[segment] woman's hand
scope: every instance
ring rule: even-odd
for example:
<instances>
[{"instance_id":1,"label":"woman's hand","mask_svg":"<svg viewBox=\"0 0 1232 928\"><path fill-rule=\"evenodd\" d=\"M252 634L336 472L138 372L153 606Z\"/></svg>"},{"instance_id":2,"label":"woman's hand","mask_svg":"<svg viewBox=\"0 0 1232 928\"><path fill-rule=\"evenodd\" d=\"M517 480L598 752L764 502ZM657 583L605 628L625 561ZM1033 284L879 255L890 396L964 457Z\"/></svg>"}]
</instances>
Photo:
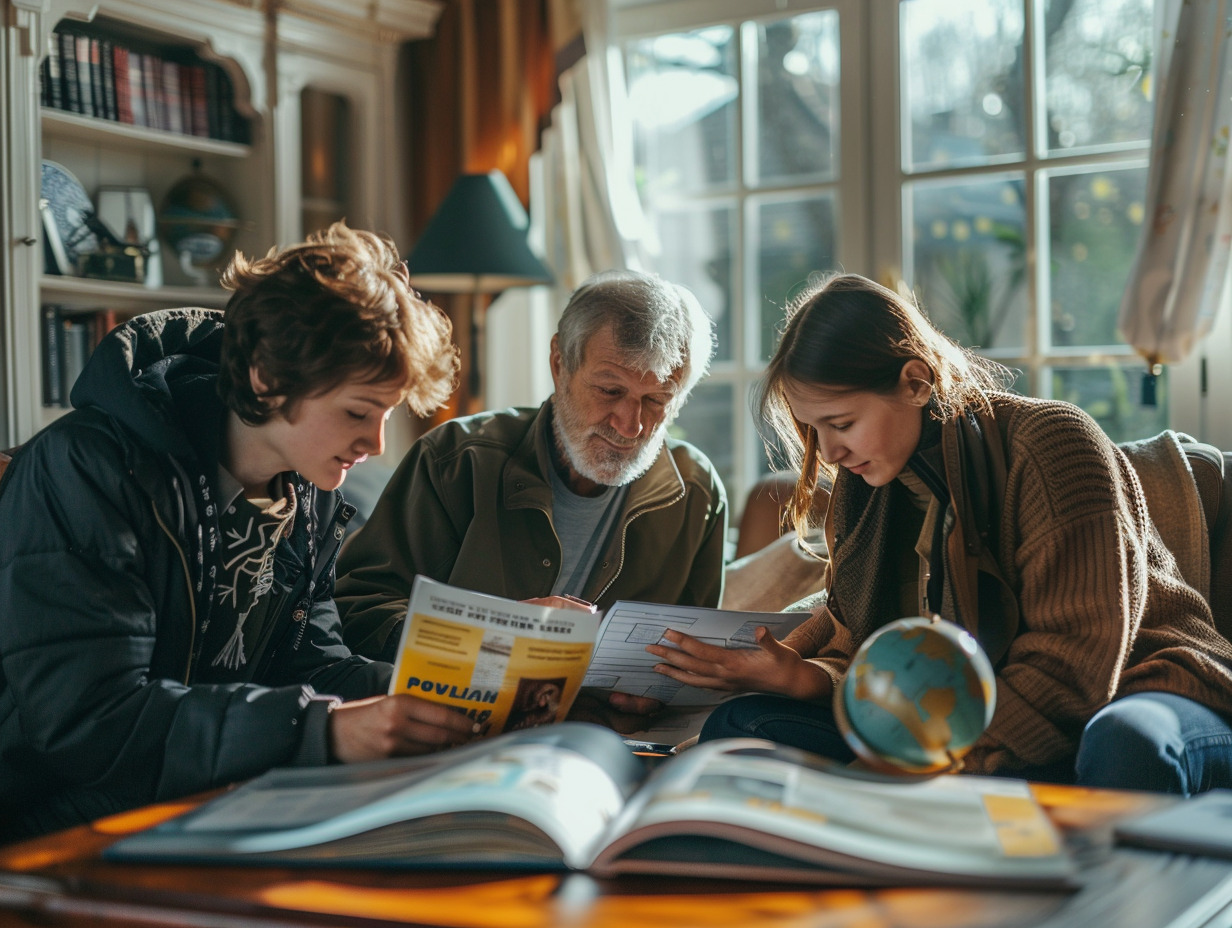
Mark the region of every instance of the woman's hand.
<instances>
[{"instance_id":1,"label":"woman's hand","mask_svg":"<svg viewBox=\"0 0 1232 928\"><path fill-rule=\"evenodd\" d=\"M399 756L424 754L468 742L478 731L478 726L463 714L442 704L436 703L408 694L402 693L345 702L338 706L329 714L328 731L331 755L336 760L349 763Z\"/></svg>"},{"instance_id":2,"label":"woman's hand","mask_svg":"<svg viewBox=\"0 0 1232 928\"><path fill-rule=\"evenodd\" d=\"M663 637L675 647L659 644L646 646L646 651L661 659L655 670L684 684L723 691L772 693L802 700L814 700L828 697L832 688L830 678L823 670L800 657L799 653L778 641L764 626L759 626L755 634L756 648L730 649L708 644L676 630L667 630Z\"/></svg>"}]
</instances>

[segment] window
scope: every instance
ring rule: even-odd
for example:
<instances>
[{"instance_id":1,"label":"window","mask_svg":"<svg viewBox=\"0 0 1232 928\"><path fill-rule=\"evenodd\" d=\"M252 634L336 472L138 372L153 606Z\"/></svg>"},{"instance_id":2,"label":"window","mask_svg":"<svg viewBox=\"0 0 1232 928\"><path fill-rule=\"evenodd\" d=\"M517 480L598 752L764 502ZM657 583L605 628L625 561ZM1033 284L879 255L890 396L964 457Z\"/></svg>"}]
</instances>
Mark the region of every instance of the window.
<instances>
[{"instance_id":1,"label":"window","mask_svg":"<svg viewBox=\"0 0 1232 928\"><path fill-rule=\"evenodd\" d=\"M854 42L846 40L854 3L759 19L742 18L626 40L626 80L634 125L639 191L659 235L657 270L694 291L716 322L718 345L711 375L697 387L673 429L709 453L737 504L745 488L768 467L749 409L750 390L772 352L785 303L814 271L863 262L858 148L864 119L847 87ZM661 8L656 4L653 22L662 27Z\"/></svg>"},{"instance_id":2,"label":"window","mask_svg":"<svg viewBox=\"0 0 1232 928\"><path fill-rule=\"evenodd\" d=\"M677 422L677 431L707 452L720 470L736 508L766 463L749 408L749 393L771 352L784 305L812 273L841 269L912 287L935 322L950 335L1020 371L1017 390L1081 404L1116 440L1143 437L1168 426L1168 381L1161 378L1157 406L1141 402L1142 363L1117 334L1118 307L1142 224L1151 123L1152 0L874 0L865 3L733 0L702 5L685 1L623 6L617 12L634 122L639 191L659 233L659 272L692 288L718 322L719 352L710 378L699 385Z\"/></svg>"},{"instance_id":3,"label":"window","mask_svg":"<svg viewBox=\"0 0 1232 928\"><path fill-rule=\"evenodd\" d=\"M1117 316L1144 215L1147 153L1151 126L1150 76L1152 0L905 0L897 5L902 139L898 179L904 235L901 267L935 322L955 338L1022 371L1018 386L1023 392L1068 400L1086 408L1115 440L1141 437L1166 427L1166 381L1157 405L1143 406L1139 388L1143 365L1117 335Z\"/></svg>"}]
</instances>

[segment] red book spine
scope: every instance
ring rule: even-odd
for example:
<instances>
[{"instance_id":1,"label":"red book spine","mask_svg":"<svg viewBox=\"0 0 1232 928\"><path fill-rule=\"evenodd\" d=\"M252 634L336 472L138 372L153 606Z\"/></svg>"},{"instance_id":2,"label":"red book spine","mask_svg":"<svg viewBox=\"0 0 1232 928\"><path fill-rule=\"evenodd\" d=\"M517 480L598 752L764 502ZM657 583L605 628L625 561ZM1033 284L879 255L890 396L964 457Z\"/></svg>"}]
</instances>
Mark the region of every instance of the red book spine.
<instances>
[{"instance_id":1,"label":"red book spine","mask_svg":"<svg viewBox=\"0 0 1232 928\"><path fill-rule=\"evenodd\" d=\"M198 64L186 67L188 90L186 99L189 101L191 134L195 136L209 137L209 126L207 88L206 72L204 66Z\"/></svg>"},{"instance_id":2,"label":"red book spine","mask_svg":"<svg viewBox=\"0 0 1232 928\"><path fill-rule=\"evenodd\" d=\"M131 125L135 123L132 101L130 75L129 50L123 46L115 45L112 50L117 114L118 121Z\"/></svg>"},{"instance_id":3,"label":"red book spine","mask_svg":"<svg viewBox=\"0 0 1232 928\"><path fill-rule=\"evenodd\" d=\"M97 346L107 334L119 324L115 309L99 309L93 316L92 347Z\"/></svg>"}]
</instances>

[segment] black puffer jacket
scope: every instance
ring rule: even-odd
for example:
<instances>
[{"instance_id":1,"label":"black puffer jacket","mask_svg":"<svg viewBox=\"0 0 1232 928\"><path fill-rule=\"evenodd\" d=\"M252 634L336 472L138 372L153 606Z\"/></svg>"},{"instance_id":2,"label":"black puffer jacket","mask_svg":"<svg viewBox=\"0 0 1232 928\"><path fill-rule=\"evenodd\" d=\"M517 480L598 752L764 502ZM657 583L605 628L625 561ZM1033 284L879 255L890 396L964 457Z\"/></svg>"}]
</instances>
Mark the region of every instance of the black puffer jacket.
<instances>
[{"instance_id":1,"label":"black puffer jacket","mask_svg":"<svg viewBox=\"0 0 1232 928\"><path fill-rule=\"evenodd\" d=\"M386 691L391 667L351 655L342 643L332 595L334 554L347 507L339 494L320 492L300 479L294 529L276 550L273 633L244 666L221 677L200 649L215 592L217 446L225 413L215 391L222 326L218 312L186 308L143 315L112 332L96 351L71 393L75 409L41 432L17 453L0 483L0 839L28 835L249 777L275 765L325 762L327 706L314 693L356 698Z\"/></svg>"}]
</instances>

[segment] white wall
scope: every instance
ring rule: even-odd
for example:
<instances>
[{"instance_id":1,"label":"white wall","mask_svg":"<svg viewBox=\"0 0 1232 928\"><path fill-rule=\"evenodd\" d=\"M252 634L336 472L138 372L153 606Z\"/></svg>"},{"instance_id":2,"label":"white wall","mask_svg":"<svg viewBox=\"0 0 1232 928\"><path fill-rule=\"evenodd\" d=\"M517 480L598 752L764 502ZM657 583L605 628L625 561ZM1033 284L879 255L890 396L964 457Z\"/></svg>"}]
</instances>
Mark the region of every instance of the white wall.
<instances>
[{"instance_id":1,"label":"white wall","mask_svg":"<svg viewBox=\"0 0 1232 928\"><path fill-rule=\"evenodd\" d=\"M552 289L545 287L508 289L494 301L487 311L484 368L484 406L492 409L510 406L536 406L547 398L553 390L549 361L550 340L556 329L557 308L552 305Z\"/></svg>"},{"instance_id":2,"label":"white wall","mask_svg":"<svg viewBox=\"0 0 1232 928\"><path fill-rule=\"evenodd\" d=\"M1212 330L1186 361L1169 369L1171 401L1170 418L1171 427L1226 450L1232 450L1232 290L1228 290ZM1200 389L1204 361L1206 378L1205 393Z\"/></svg>"}]
</instances>

